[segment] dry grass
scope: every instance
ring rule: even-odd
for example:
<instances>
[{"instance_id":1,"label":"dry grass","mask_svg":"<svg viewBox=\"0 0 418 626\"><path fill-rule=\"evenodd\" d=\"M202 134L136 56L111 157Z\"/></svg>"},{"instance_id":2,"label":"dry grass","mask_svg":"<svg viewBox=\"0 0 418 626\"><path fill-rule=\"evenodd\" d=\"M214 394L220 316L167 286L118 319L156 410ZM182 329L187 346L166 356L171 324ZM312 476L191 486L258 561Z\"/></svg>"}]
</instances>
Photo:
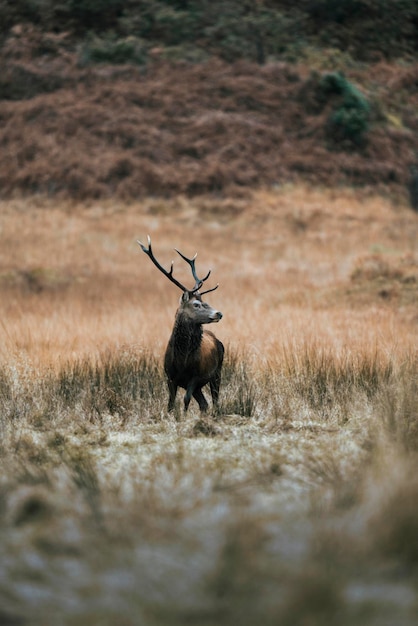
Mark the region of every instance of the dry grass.
<instances>
[{"instance_id":1,"label":"dry grass","mask_svg":"<svg viewBox=\"0 0 418 626\"><path fill-rule=\"evenodd\" d=\"M109 202L90 206L56 205L49 201L34 200L35 207L24 200L1 205L0 285L4 296L1 303L2 349L8 355L16 350L40 361L83 355L124 344L148 345L161 352L172 322L178 294L148 263L134 240L151 233L158 258L168 265L173 258L175 246L190 254L198 250L201 269L212 267L214 280L222 284L210 300L224 312L227 323L222 322L216 329L225 340L256 354L276 353L277 345L293 340L315 339L334 348L380 345L385 350L413 345L416 333L417 217L404 206L396 207L378 197L363 197L348 191L338 193L296 187L275 192L259 191L240 200L205 198L190 200L180 197L173 200L151 199L140 204L126 206ZM381 277L393 295L388 297L375 287ZM176 269L182 280L188 280L187 269L177 262ZM379 260L371 273L365 260L370 255ZM388 272L387 265L396 266L396 271Z\"/></svg>"},{"instance_id":2,"label":"dry grass","mask_svg":"<svg viewBox=\"0 0 418 626\"><path fill-rule=\"evenodd\" d=\"M417 542L418 367L417 358L417 216L380 198L348 192L289 187L283 190L255 192L239 200L216 198L149 200L133 205L54 206L46 200L8 202L0 207L1 352L0 357L0 533L0 622L7 624L202 624L406 624L416 624ZM202 419L193 405L187 417L166 415L167 396L160 360L172 323L178 293L156 271L134 242L151 232L156 254L168 266L174 245L190 255L198 250L201 270L213 267L213 281L222 284L208 299L225 314L216 331L227 347L219 415ZM180 262L175 265L182 281L188 277Z\"/></svg>"}]
</instances>

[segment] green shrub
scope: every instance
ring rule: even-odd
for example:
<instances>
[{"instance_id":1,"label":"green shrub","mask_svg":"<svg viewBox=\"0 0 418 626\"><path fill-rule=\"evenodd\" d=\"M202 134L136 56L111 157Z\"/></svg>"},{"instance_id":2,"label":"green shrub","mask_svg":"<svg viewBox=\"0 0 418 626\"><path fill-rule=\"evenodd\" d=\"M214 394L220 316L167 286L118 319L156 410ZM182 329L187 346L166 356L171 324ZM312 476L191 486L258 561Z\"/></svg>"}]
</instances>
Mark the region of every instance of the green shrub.
<instances>
[{"instance_id":1,"label":"green shrub","mask_svg":"<svg viewBox=\"0 0 418 626\"><path fill-rule=\"evenodd\" d=\"M365 140L365 135L369 129L370 113L370 106L367 100L356 87L349 82L341 72L327 74L320 80L320 89L326 98L337 97L337 103L329 117L327 122L326 131L328 138L337 143L348 143L357 147L363 145Z\"/></svg>"},{"instance_id":2,"label":"green shrub","mask_svg":"<svg viewBox=\"0 0 418 626\"><path fill-rule=\"evenodd\" d=\"M250 10L243 5L237 6L234 2L224 4L222 8L214 6L211 11L207 11L206 16L207 25L204 30L204 35L210 48L227 61L232 61L238 58L248 58L259 63L264 63L268 56L279 56L294 45L294 35L296 20L280 11L264 8Z\"/></svg>"},{"instance_id":3,"label":"green shrub","mask_svg":"<svg viewBox=\"0 0 418 626\"><path fill-rule=\"evenodd\" d=\"M118 39L113 36L109 36L105 38L93 37L84 45L81 56L82 64L97 63L123 64L127 63L140 65L145 64L147 56L145 48L140 40L132 36L122 39Z\"/></svg>"},{"instance_id":4,"label":"green shrub","mask_svg":"<svg viewBox=\"0 0 418 626\"><path fill-rule=\"evenodd\" d=\"M154 13L154 35L163 41L165 45L173 46L189 42L194 40L199 32L199 26L196 12L176 10L170 7L164 6Z\"/></svg>"}]
</instances>

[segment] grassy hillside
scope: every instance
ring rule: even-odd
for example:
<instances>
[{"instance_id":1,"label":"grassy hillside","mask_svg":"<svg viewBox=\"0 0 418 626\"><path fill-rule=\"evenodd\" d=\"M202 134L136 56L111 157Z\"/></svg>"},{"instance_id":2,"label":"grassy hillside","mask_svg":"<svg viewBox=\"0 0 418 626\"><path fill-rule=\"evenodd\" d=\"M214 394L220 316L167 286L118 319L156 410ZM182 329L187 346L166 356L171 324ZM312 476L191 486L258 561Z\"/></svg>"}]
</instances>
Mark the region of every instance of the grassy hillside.
<instances>
[{"instance_id":1,"label":"grassy hillside","mask_svg":"<svg viewBox=\"0 0 418 626\"><path fill-rule=\"evenodd\" d=\"M415 3L385 3L383 26L379 0L337 3L330 2L302 3L298 11L284 3L217 3L82 1L73 0L61 3L37 2L1 3L4 27L0 44L0 121L0 193L3 198L32 193L81 199L113 197L135 199L149 194L166 196L180 192L192 195L209 192L238 194L250 188L299 180L315 184L367 186L407 197L412 165L417 164L418 140Z\"/></svg>"},{"instance_id":2,"label":"grassy hillside","mask_svg":"<svg viewBox=\"0 0 418 626\"><path fill-rule=\"evenodd\" d=\"M194 195L207 192L236 195L262 185L279 186L289 181L303 180L329 185L372 186L378 190L407 196L407 185L417 149L417 69L380 64L357 71L347 78L337 72L324 71L313 74L304 67L273 64L262 67L250 64L229 65L217 60L198 65L155 62L145 73L130 67L119 69L109 65L80 70L71 58L9 63L2 79L3 100L0 104L2 123L0 130L0 180L2 197L37 193L81 199L113 197L127 200L150 194L164 196L179 193Z\"/></svg>"}]
</instances>

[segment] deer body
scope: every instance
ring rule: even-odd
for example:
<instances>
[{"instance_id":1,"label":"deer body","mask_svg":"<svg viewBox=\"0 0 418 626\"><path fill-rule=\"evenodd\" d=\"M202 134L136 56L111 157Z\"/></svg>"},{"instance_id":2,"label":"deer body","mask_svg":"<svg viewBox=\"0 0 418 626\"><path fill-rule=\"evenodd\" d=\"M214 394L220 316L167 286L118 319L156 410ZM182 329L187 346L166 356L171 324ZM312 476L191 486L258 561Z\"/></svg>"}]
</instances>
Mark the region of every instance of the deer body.
<instances>
[{"instance_id":1,"label":"deer body","mask_svg":"<svg viewBox=\"0 0 418 626\"><path fill-rule=\"evenodd\" d=\"M217 404L221 379L221 371L224 353L224 346L210 330L203 330L202 325L217 322L222 318L222 313L213 308L207 303L202 301L202 295L217 288L217 287L199 294L200 288L210 275L210 270L204 279L199 279L196 274L195 265L195 258L189 259L177 251L183 259L187 261L192 269L195 285L193 289L188 290L172 276L173 264L169 273L162 267L155 258L152 252L150 238L148 248L139 243L144 251L158 268L173 282L183 290L172 333L167 346L164 362L164 367L168 382L169 394L168 411L173 410L178 387L185 389L184 408L186 412L193 396L197 402L202 413L208 410L208 403L201 389L209 383L214 410Z\"/></svg>"},{"instance_id":2,"label":"deer body","mask_svg":"<svg viewBox=\"0 0 418 626\"><path fill-rule=\"evenodd\" d=\"M165 356L164 364L169 386L169 411L173 409L178 386L185 389L184 406L187 411L192 396L196 399L202 412L207 411L208 405L201 388L209 383L214 407L215 407L218 399L224 350L223 344L219 341L211 331L202 329L202 323L209 323L219 321L223 315L207 305L204 310L208 317L208 321L200 321L186 312L185 307L194 305L182 302L177 312L173 331L168 344ZM196 299L195 304L200 302L201 306L206 305Z\"/></svg>"}]
</instances>

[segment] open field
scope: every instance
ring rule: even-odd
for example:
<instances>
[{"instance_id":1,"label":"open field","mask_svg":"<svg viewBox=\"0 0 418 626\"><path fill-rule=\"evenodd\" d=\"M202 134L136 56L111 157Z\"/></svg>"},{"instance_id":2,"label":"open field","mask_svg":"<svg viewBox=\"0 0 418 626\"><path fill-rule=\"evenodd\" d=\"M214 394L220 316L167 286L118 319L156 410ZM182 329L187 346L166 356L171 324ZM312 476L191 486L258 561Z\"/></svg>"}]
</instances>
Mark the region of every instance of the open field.
<instances>
[{"instance_id":1,"label":"open field","mask_svg":"<svg viewBox=\"0 0 418 626\"><path fill-rule=\"evenodd\" d=\"M0 533L0 622L5 624L102 625L174 624L401 625L416 624L418 569L418 360L418 215L402 204L362 191L293 186L248 192L240 197L152 198L129 204L100 201L86 206L37 198L0 202L0 428L1 432ZM187 416L166 414L167 395L160 361L170 332L179 293L160 275L134 242L150 233L157 257L168 266L177 247L189 256L198 251L198 267L204 272L211 266L213 283L221 286L207 297L225 316L213 330L228 348L218 415L201 418L193 403ZM174 264L181 281L189 280L180 260Z\"/></svg>"}]
</instances>

